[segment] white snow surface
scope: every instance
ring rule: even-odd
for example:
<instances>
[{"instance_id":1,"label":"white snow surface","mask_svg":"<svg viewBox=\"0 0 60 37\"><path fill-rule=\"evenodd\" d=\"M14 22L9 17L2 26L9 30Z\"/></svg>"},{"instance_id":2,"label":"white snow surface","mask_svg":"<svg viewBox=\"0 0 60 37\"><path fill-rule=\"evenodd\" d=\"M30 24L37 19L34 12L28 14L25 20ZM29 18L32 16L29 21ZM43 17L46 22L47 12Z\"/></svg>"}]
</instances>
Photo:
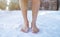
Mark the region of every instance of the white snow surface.
<instances>
[{"instance_id":1,"label":"white snow surface","mask_svg":"<svg viewBox=\"0 0 60 37\"><path fill-rule=\"evenodd\" d=\"M39 11L38 15L37 22L36 24L40 31L36 34L32 33L31 28L30 31L27 33L25 33L21 31L20 30L23 24L23 20L22 13L21 11L0 11L0 37L60 37L60 11ZM32 11L28 11L28 19L31 24L32 16Z\"/></svg>"}]
</instances>

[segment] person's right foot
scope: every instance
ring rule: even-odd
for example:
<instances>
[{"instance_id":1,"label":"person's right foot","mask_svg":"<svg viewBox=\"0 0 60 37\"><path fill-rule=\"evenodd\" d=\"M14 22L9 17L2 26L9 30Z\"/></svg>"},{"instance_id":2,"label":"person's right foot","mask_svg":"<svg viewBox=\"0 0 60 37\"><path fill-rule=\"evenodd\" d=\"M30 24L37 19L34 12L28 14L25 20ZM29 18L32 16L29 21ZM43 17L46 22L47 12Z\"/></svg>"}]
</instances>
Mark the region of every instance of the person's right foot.
<instances>
[{"instance_id":1,"label":"person's right foot","mask_svg":"<svg viewBox=\"0 0 60 37\"><path fill-rule=\"evenodd\" d=\"M25 23L25 26L24 24L21 30L23 32L27 33L29 30L29 23Z\"/></svg>"},{"instance_id":2,"label":"person's right foot","mask_svg":"<svg viewBox=\"0 0 60 37\"><path fill-rule=\"evenodd\" d=\"M28 27L24 27L20 30L23 32L27 33L29 29Z\"/></svg>"}]
</instances>

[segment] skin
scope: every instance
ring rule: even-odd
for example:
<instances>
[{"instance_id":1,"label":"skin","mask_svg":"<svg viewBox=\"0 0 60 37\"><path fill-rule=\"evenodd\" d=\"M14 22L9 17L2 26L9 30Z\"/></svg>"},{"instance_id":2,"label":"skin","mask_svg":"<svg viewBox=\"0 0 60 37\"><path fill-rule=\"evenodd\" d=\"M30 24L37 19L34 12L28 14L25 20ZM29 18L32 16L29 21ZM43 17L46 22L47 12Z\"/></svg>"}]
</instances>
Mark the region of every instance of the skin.
<instances>
[{"instance_id":1,"label":"skin","mask_svg":"<svg viewBox=\"0 0 60 37\"><path fill-rule=\"evenodd\" d=\"M40 0L32 0L32 17L31 28L33 33L38 33L39 31L39 30L36 25L36 23L38 12L40 5ZM24 20L24 24L22 29L21 30L21 31L26 32L28 32L29 28L29 22L27 18L27 12L28 4L28 0L20 0L19 2L22 12L22 13Z\"/></svg>"}]
</instances>

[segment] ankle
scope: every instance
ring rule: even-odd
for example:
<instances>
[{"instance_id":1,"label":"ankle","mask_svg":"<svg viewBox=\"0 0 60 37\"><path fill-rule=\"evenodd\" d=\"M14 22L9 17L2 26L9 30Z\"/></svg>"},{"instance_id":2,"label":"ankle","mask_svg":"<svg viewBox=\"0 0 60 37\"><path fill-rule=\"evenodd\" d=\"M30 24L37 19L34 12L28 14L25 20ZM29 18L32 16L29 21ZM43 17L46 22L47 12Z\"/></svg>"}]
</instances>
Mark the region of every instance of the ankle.
<instances>
[{"instance_id":1,"label":"ankle","mask_svg":"<svg viewBox=\"0 0 60 37\"><path fill-rule=\"evenodd\" d=\"M36 27L36 23L31 22L33 23L31 23L31 28L32 28Z\"/></svg>"},{"instance_id":2,"label":"ankle","mask_svg":"<svg viewBox=\"0 0 60 37\"><path fill-rule=\"evenodd\" d=\"M24 21L24 23L25 27L29 27L29 22L28 21Z\"/></svg>"}]
</instances>

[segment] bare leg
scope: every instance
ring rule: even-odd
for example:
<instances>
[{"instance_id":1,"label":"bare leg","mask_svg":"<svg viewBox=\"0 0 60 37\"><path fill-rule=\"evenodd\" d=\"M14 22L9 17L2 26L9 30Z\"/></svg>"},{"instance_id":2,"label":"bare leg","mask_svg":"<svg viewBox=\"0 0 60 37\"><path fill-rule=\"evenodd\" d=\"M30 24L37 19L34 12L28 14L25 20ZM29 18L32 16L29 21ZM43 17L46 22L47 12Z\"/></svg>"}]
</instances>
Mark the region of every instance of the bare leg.
<instances>
[{"instance_id":1,"label":"bare leg","mask_svg":"<svg viewBox=\"0 0 60 37\"><path fill-rule=\"evenodd\" d=\"M39 32L39 30L36 25L37 16L40 5L40 0L32 0L32 26L31 24L32 28L32 32L35 33Z\"/></svg>"},{"instance_id":2,"label":"bare leg","mask_svg":"<svg viewBox=\"0 0 60 37\"><path fill-rule=\"evenodd\" d=\"M22 12L22 13L24 20L24 24L22 29L20 29L24 32L28 32L29 25L27 17L27 10L28 0L21 0L19 1Z\"/></svg>"}]
</instances>

